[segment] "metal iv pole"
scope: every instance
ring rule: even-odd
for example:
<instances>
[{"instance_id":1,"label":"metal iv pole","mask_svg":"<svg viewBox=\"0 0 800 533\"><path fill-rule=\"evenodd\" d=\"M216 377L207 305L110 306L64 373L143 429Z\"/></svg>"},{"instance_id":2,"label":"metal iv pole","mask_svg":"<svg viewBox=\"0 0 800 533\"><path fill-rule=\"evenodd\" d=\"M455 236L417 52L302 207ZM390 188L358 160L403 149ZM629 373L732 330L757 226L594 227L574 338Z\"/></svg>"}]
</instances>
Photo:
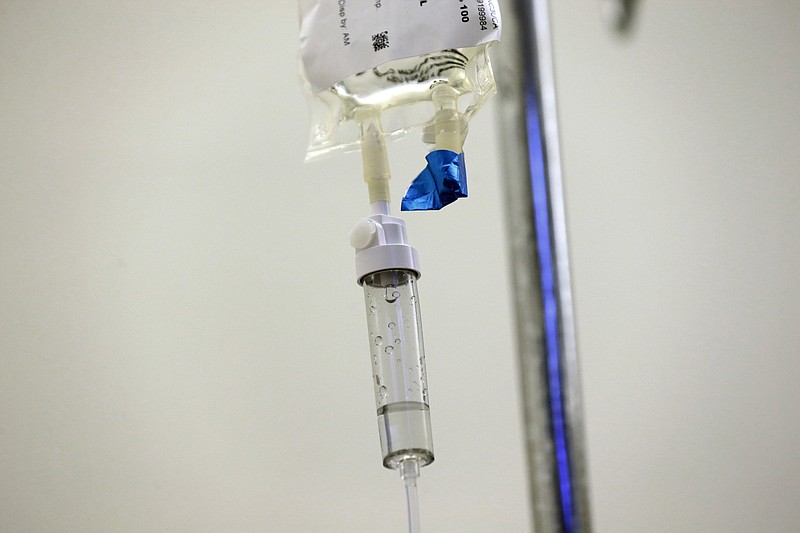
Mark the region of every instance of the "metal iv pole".
<instances>
[{"instance_id":1,"label":"metal iv pole","mask_svg":"<svg viewBox=\"0 0 800 533\"><path fill-rule=\"evenodd\" d=\"M548 5L548 0L513 0L504 4L506 14L503 40L496 58L505 182L507 223L510 244L520 370L530 491L535 531L539 533L591 533L580 386L573 319L561 175Z\"/></svg>"}]
</instances>

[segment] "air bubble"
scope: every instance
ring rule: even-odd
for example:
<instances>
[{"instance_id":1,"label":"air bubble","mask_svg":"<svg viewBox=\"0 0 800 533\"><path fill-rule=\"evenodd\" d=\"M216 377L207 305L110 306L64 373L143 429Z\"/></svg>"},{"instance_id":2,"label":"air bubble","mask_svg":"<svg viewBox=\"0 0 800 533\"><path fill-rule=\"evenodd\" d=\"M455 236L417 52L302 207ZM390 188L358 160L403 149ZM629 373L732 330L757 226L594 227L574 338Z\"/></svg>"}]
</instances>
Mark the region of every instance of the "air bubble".
<instances>
[{"instance_id":1,"label":"air bubble","mask_svg":"<svg viewBox=\"0 0 800 533\"><path fill-rule=\"evenodd\" d=\"M395 344L398 345L401 343L401 339L400 338L396 338L394 341Z\"/></svg>"},{"instance_id":2,"label":"air bubble","mask_svg":"<svg viewBox=\"0 0 800 533\"><path fill-rule=\"evenodd\" d=\"M386 287L385 294L385 300L389 303L393 303L400 297L400 293L395 287L390 285L390 286Z\"/></svg>"},{"instance_id":3,"label":"air bubble","mask_svg":"<svg viewBox=\"0 0 800 533\"><path fill-rule=\"evenodd\" d=\"M381 336L376 336L374 340L375 345L377 346L382 344L383 340Z\"/></svg>"},{"instance_id":4,"label":"air bubble","mask_svg":"<svg viewBox=\"0 0 800 533\"><path fill-rule=\"evenodd\" d=\"M387 388L384 386L380 386L378 390L378 397L381 402L385 401L387 397Z\"/></svg>"},{"instance_id":5,"label":"air bubble","mask_svg":"<svg viewBox=\"0 0 800 533\"><path fill-rule=\"evenodd\" d=\"M393 322L389 322L387 325L389 329L391 329L395 328L396 324Z\"/></svg>"},{"instance_id":6,"label":"air bubble","mask_svg":"<svg viewBox=\"0 0 800 533\"><path fill-rule=\"evenodd\" d=\"M391 346L386 346L385 348L385 352L386 354L390 354L393 352L394 348Z\"/></svg>"},{"instance_id":7,"label":"air bubble","mask_svg":"<svg viewBox=\"0 0 800 533\"><path fill-rule=\"evenodd\" d=\"M369 311L371 314L375 314L376 312L376 307L373 305L371 305L369 309Z\"/></svg>"}]
</instances>

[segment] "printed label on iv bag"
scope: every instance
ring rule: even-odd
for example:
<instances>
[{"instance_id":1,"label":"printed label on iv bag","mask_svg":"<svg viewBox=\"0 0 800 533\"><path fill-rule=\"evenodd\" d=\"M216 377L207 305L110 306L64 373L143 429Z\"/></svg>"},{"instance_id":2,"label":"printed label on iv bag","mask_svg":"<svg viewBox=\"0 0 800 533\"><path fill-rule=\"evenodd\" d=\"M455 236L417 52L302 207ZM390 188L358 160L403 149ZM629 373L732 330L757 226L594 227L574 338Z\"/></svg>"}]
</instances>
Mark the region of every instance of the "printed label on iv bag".
<instances>
[{"instance_id":1,"label":"printed label on iv bag","mask_svg":"<svg viewBox=\"0 0 800 533\"><path fill-rule=\"evenodd\" d=\"M501 22L498 0L300 0L301 27L300 32L301 59L306 76L314 92L322 91L349 76L377 66L388 61L435 52L451 48L462 48L480 45L500 38Z\"/></svg>"}]
</instances>

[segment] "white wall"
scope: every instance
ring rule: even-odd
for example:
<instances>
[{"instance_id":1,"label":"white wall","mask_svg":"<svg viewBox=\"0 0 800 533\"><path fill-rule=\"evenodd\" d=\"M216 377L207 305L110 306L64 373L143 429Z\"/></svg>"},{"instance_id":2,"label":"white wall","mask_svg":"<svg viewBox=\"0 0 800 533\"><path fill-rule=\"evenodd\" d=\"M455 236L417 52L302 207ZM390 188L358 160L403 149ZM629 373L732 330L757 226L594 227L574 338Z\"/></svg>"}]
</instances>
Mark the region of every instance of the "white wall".
<instances>
[{"instance_id":1,"label":"white wall","mask_svg":"<svg viewBox=\"0 0 800 533\"><path fill-rule=\"evenodd\" d=\"M396 474L381 469L360 290L355 284L347 231L366 208L358 155L303 166L306 108L295 79L296 19L293 2L119 2L0 2L0 531L405 531L402 491ZM800 3L738 2L645 2L633 38L619 41L604 30L596 2L554 2L553 17L580 353L582 357L594 518L597 532L793 531L800 517L798 310L799 159ZM420 479L423 526L435 532L521 532L529 529L500 198L492 116L485 112L472 127L468 148L471 196L438 213L409 216L409 231L423 258L422 296L437 460ZM413 141L392 147L396 197L421 164L421 149Z\"/></svg>"},{"instance_id":2,"label":"white wall","mask_svg":"<svg viewBox=\"0 0 800 533\"><path fill-rule=\"evenodd\" d=\"M800 103L800 3L793 0L765 2L738 0L734 2L641 2L640 18L630 39L616 39L602 25L594 2L553 2L554 35L579 343L583 374L594 519L598 532L794 532L800 527L800 349Z\"/></svg>"},{"instance_id":3,"label":"white wall","mask_svg":"<svg viewBox=\"0 0 800 533\"><path fill-rule=\"evenodd\" d=\"M12 532L273 531L302 532L405 531L405 503L400 476L381 467L362 293L356 283L348 230L368 209L358 154L303 166L308 117L296 77L297 19L294 2L143 1L83 2L0 2L0 485L0 530ZM471 129L471 197L439 213L409 216L409 233L423 260L421 290L437 461L420 478L422 519L427 531L525 531L529 523L526 494L492 114L486 112ZM396 199L424 164L424 149L415 141L392 148Z\"/></svg>"}]
</instances>

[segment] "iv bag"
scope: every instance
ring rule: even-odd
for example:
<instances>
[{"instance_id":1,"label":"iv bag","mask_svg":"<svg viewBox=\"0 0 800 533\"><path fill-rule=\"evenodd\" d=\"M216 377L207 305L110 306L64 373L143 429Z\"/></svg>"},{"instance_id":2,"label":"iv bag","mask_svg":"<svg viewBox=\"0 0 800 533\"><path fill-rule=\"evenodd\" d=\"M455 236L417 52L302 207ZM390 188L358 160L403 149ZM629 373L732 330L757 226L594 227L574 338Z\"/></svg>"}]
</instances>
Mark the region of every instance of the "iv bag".
<instances>
[{"instance_id":1,"label":"iv bag","mask_svg":"<svg viewBox=\"0 0 800 533\"><path fill-rule=\"evenodd\" d=\"M448 85L452 90L465 136L468 121L496 90L487 46L500 39L501 21L497 0L405 0L300 0L300 71L310 103L311 127L307 160L336 151L348 151L359 147L360 129L357 116L368 110L371 115L379 114L382 131L389 138L400 137L412 131L423 131L423 142L433 143L434 89L439 85Z\"/></svg>"}]
</instances>

